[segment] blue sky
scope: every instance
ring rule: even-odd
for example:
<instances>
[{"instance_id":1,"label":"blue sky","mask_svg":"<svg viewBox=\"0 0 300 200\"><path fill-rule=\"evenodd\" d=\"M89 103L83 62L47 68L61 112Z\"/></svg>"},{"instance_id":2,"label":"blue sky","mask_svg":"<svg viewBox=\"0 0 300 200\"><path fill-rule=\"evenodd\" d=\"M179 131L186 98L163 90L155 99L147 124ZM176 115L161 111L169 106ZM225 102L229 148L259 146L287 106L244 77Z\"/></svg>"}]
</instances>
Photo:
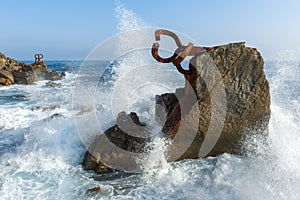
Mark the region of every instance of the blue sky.
<instances>
[{"instance_id":1,"label":"blue sky","mask_svg":"<svg viewBox=\"0 0 300 200\"><path fill-rule=\"evenodd\" d=\"M147 24L176 30L190 36L204 46L210 46L237 41L246 41L247 45L258 48L266 60L274 60L284 50L298 51L300 47L300 1L294 0L287 1L281 0L268 1L264 0L241 1L237 0L188 0L184 1L158 0L145 1L137 0L119 0L125 7L131 10ZM59 0L44 1L30 0L23 1L17 0L0 0L0 17L1 21L0 36L0 51L11 57L22 60L33 59L33 55L37 52L44 52L46 60L84 59L97 44L118 32L115 14L115 1L103 0Z\"/></svg>"}]
</instances>

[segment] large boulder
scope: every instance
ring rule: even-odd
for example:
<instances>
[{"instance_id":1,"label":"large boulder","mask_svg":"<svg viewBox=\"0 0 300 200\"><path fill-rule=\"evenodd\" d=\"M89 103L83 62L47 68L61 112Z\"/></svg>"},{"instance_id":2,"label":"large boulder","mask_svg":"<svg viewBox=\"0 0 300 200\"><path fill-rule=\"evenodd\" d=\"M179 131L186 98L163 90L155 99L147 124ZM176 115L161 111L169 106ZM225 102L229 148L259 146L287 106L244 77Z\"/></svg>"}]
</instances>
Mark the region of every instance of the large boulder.
<instances>
[{"instance_id":1,"label":"large boulder","mask_svg":"<svg viewBox=\"0 0 300 200\"><path fill-rule=\"evenodd\" d=\"M174 94L165 94L157 97L157 103L164 107L167 112L167 118L163 129L164 135L172 140L176 136L177 142L170 146L168 153L170 159L179 160L189 158L198 158L201 147L207 135L209 128L213 131L209 132L216 138L216 144L212 144L212 148L204 156L213 156L225 153L243 154L243 139L249 134L266 134L267 125L269 121L270 113L270 98L269 85L264 72L264 62L262 57L256 48L245 47L245 43L236 43L210 48L207 52L196 55L190 61L193 67L194 78L190 79L187 77L187 82L193 89L197 98L197 104L191 106L186 114L180 113L180 109L174 109L175 105L179 103L178 99L174 99ZM223 88L224 94L223 101L220 100L220 93ZM172 101L166 101L167 96L171 97ZM177 94L180 101L184 98ZM191 142L187 147L185 141ZM213 120L218 123L211 125ZM213 135L220 131L220 135ZM213 75L217 71L219 75ZM210 69L215 67L216 71ZM221 109L226 112L221 113ZM214 105L215 110L211 109ZM192 119L198 118L197 121ZM186 85L185 90L188 90ZM215 115L212 115L213 111Z\"/></svg>"},{"instance_id":2,"label":"large boulder","mask_svg":"<svg viewBox=\"0 0 300 200\"><path fill-rule=\"evenodd\" d=\"M0 84L4 85L8 85L16 83L17 84L32 84L37 81L44 80L48 80L53 81L62 79L61 78L61 76L55 71L50 71L43 60L40 61L36 63L29 64L25 64L23 63L7 57L5 57L5 55L0 52Z\"/></svg>"},{"instance_id":3,"label":"large boulder","mask_svg":"<svg viewBox=\"0 0 300 200\"><path fill-rule=\"evenodd\" d=\"M195 55L190 61L190 69L189 73L185 75L186 81L185 88L179 88L173 93L169 93L156 96L156 118L163 126L162 131L164 137L171 141L166 152L168 161L173 161L185 159L194 159L207 156L215 156L224 153L243 154L242 144L245 137L250 134L254 134L265 135L270 115L270 98L269 85L264 72L264 62L262 57L256 48L245 47L245 43L236 43L209 48L206 52ZM135 133L134 137L129 135L117 125L109 129L103 134L96 137L85 156L83 164L85 169L90 169L94 170L98 173L109 172L113 171L113 167L107 164L112 160L131 163L135 162L119 154L113 152L115 150L109 150L109 146L105 145L108 140L125 151L130 151L143 152L149 139L140 139L145 134L138 128L129 131ZM121 112L117 121L123 121L123 126L131 127L130 118L139 118L134 114L127 115ZM132 121L142 128L142 124L137 120ZM111 152L103 156L103 148L106 152Z\"/></svg>"}]
</instances>

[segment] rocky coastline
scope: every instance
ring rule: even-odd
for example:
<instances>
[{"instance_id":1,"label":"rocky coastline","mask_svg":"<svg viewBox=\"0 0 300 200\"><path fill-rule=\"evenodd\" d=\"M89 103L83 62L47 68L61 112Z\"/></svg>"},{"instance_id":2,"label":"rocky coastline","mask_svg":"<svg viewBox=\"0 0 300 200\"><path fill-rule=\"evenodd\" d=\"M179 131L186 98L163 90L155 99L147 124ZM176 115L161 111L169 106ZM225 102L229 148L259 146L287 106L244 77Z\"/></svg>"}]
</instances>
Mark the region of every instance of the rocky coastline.
<instances>
[{"instance_id":1,"label":"rocky coastline","mask_svg":"<svg viewBox=\"0 0 300 200\"><path fill-rule=\"evenodd\" d=\"M189 74L185 75L186 83L184 88L178 88L172 93L156 95L156 119L162 126L161 137L170 142L165 152L168 163L185 159L196 159L200 157L215 156L225 153L238 154L243 154L243 140L250 134L267 135L267 128L270 116L270 107L271 103L269 85L264 72L264 61L257 49L248 47L243 43L233 43L209 48L206 52L195 55L189 62L192 67ZM116 124L96 137L85 154L83 165L84 170L93 170L99 174L113 172L119 170L107 163L128 162L128 170L138 165L134 159L127 157L126 152L138 153L144 153L149 150L147 145L152 141L151 134L151 128L140 122L139 118L136 113L130 113L120 112L116 120ZM54 71L50 71L42 59L30 64L19 62L0 53L0 84L6 86L14 84L33 84L37 81L48 80L47 87L61 87L61 85L52 81L61 80L63 76ZM124 153L116 152L111 147L110 142L117 148L121 149ZM217 96L223 92L224 96ZM213 67L216 71L210 71ZM218 75L214 76L217 70Z\"/></svg>"},{"instance_id":2,"label":"rocky coastline","mask_svg":"<svg viewBox=\"0 0 300 200\"><path fill-rule=\"evenodd\" d=\"M50 71L44 61L42 60L37 61L31 64L26 64L22 62L18 62L17 60L7 57L2 53L0 51L0 85L4 85L6 86L14 84L33 84L37 81L44 80L54 81L63 79L62 78L61 74L60 76L56 71Z\"/></svg>"}]
</instances>

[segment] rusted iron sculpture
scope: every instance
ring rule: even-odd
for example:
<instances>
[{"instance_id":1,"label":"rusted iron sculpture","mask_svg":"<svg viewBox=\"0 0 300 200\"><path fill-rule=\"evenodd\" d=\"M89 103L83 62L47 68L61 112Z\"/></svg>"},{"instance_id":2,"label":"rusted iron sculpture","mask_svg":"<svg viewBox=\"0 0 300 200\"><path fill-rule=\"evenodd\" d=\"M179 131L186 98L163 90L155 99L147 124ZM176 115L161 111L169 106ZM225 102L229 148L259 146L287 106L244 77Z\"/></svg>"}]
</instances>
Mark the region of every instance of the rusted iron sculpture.
<instances>
[{"instance_id":1,"label":"rusted iron sculpture","mask_svg":"<svg viewBox=\"0 0 300 200\"><path fill-rule=\"evenodd\" d=\"M43 58L43 54L36 54L34 55L35 59L35 64L39 64L42 58Z\"/></svg>"},{"instance_id":2,"label":"rusted iron sculpture","mask_svg":"<svg viewBox=\"0 0 300 200\"><path fill-rule=\"evenodd\" d=\"M189 69L187 70L183 69L181 65L181 62L188 56L193 56L202 52L204 52L211 48L205 47L199 47L195 46L191 43L190 42L187 46L183 45L180 39L176 34L172 32L167 30L160 29L155 31L155 41L159 41L161 35L165 35L169 36L174 39L175 42L178 48L177 48L172 56L168 58L163 58L158 55L159 43L157 42L153 43L152 48L152 55L158 62L165 63L170 63L172 62L179 72L185 76L186 80L190 82L190 83L195 79L194 75L196 74L194 68L190 62L189 65Z\"/></svg>"},{"instance_id":3,"label":"rusted iron sculpture","mask_svg":"<svg viewBox=\"0 0 300 200\"><path fill-rule=\"evenodd\" d=\"M179 37L174 33L170 31L162 29L160 29L155 31L155 41L159 41L161 35L165 35L169 36L174 39L175 42L178 48L177 48L172 56L168 58L163 58L159 56L158 52L159 46L160 46L158 42L153 42L151 53L152 51L152 55L158 62L165 63L170 63L172 62L179 72L184 75L186 80L190 85L191 86L193 86L196 79L197 73L195 68L192 63L189 63L189 69L187 70L182 68L181 63L187 56L193 56L197 54L206 52L208 50L213 49L209 47L201 47L195 46L191 43L188 43L188 45L183 45ZM190 92L188 88L187 86L185 91L186 95Z\"/></svg>"},{"instance_id":4,"label":"rusted iron sculpture","mask_svg":"<svg viewBox=\"0 0 300 200\"><path fill-rule=\"evenodd\" d=\"M203 53L212 48L207 47L199 47L195 46L191 43L188 43L188 45L183 45L180 39L176 34L172 32L167 30L160 29L155 31L155 41L159 41L161 35L165 35L169 36L173 38L178 48L177 48L172 56L168 58L163 58L159 56L158 50L160 46L158 42L154 42L152 46L152 55L158 62L165 63L172 63L177 69L180 73L184 75L186 80L187 84L185 88L185 95L178 101L181 102L177 104L172 112L168 117L165 122L164 129L169 127L173 127L174 122L178 121L178 117L183 116L188 113L192 105L194 105L196 100L195 98L191 98L191 95L195 94L194 88L197 77L197 72L195 68L192 63L189 63L189 69L187 70L182 68L181 63L187 56L193 56L197 54Z\"/></svg>"}]
</instances>

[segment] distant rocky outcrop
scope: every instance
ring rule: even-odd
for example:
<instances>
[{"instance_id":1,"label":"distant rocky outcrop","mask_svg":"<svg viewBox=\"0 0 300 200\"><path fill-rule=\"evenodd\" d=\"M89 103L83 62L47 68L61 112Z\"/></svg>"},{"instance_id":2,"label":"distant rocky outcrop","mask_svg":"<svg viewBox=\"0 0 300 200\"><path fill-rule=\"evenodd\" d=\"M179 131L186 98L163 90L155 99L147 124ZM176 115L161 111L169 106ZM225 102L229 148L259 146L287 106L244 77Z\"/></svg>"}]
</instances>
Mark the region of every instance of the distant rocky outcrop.
<instances>
[{"instance_id":1,"label":"distant rocky outcrop","mask_svg":"<svg viewBox=\"0 0 300 200\"><path fill-rule=\"evenodd\" d=\"M269 121L270 113L270 96L269 85L264 72L264 62L262 57L256 48L245 47L245 43L234 43L210 48L206 52L195 55L190 61L192 67L189 74L185 78L187 79L185 88L178 88L175 93L162 94L156 96L156 102L157 106L156 115L157 119L163 126L162 132L164 137L172 141L166 152L167 157L169 161L173 161L191 158L192 159L199 158L199 152L204 143L216 141L204 156L215 156L224 153L243 154L242 146L243 140L248 134L255 134L264 135ZM148 140L138 140L143 133L136 129L135 137L125 137L126 133L120 129L116 125L105 132L110 141L111 141L124 150L135 149L142 152ZM94 141L86 155L83 163L85 169L92 169L99 173L108 172L107 167L111 170L106 164L108 160L104 160L98 150L103 148L99 142L103 136L99 135ZM118 157L111 154L104 159L117 159ZM214 76L213 72L208 69L214 68L218 72L218 76ZM137 125L141 125L139 121L135 120ZM217 132L221 133L218 135L213 135ZM189 98L194 94L195 98ZM217 96L222 93L223 91L223 96ZM137 142L129 142L137 140ZM209 130L211 135L208 135Z\"/></svg>"},{"instance_id":2,"label":"distant rocky outcrop","mask_svg":"<svg viewBox=\"0 0 300 200\"><path fill-rule=\"evenodd\" d=\"M50 71L43 60L38 61L40 62L29 64L25 64L21 62L19 62L11 58L6 57L5 55L0 52L0 83L1 85L22 84L32 84L37 81L44 80L52 80L50 81L60 80L61 76L55 71Z\"/></svg>"}]
</instances>

